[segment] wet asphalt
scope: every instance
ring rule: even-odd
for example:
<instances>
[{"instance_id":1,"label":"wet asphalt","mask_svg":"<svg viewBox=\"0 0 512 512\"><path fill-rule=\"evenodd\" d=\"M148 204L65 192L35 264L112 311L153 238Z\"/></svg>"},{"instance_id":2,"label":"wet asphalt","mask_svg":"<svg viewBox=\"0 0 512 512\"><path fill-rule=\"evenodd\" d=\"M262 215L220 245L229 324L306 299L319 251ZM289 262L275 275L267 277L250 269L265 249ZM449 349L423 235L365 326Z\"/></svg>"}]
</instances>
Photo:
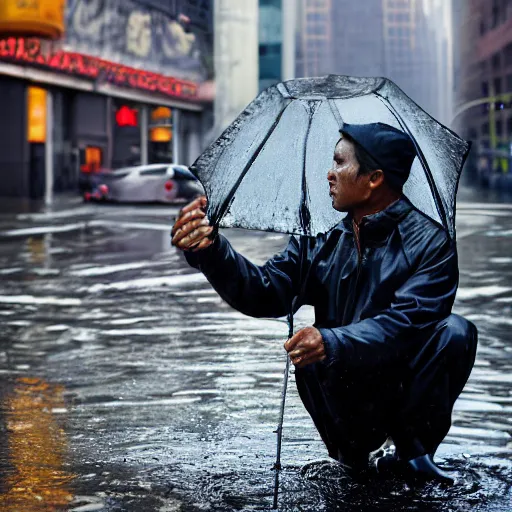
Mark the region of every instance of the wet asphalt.
<instances>
[{"instance_id":1,"label":"wet asphalt","mask_svg":"<svg viewBox=\"0 0 512 512\"><path fill-rule=\"evenodd\" d=\"M288 330L284 320L251 319L236 312L220 300L203 277L188 267L182 255L169 245L169 232L177 207L83 205L76 202L52 212L0 214L0 511L39 511L218 511L271 509L277 424L285 356L282 346ZM461 282L454 310L476 323L481 335L475 368L454 412L452 429L437 454L437 462L457 475L457 484L450 488L434 486L408 490L401 482L350 483L335 465L321 463L328 455L299 399L291 376L285 416L279 510L302 511L465 511L484 512L512 510L512 210L512 204L463 189L457 216ZM236 248L254 261L262 262L287 244L283 235L232 230L225 232ZM312 310L305 308L298 313L297 328L312 323Z\"/></svg>"}]
</instances>

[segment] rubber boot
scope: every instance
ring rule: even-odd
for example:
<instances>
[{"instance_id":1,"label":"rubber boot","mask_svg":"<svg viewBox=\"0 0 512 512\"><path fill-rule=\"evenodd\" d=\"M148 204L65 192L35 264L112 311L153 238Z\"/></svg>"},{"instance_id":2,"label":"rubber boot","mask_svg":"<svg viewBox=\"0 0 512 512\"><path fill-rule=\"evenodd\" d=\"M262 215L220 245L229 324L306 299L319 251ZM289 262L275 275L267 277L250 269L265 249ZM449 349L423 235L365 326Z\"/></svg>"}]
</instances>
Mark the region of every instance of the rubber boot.
<instances>
[{"instance_id":1,"label":"rubber boot","mask_svg":"<svg viewBox=\"0 0 512 512\"><path fill-rule=\"evenodd\" d=\"M450 475L435 464L431 455L430 454L426 454L411 460L406 463L405 472L405 476L406 480L410 480L418 482L434 481L452 486L456 480Z\"/></svg>"}]
</instances>

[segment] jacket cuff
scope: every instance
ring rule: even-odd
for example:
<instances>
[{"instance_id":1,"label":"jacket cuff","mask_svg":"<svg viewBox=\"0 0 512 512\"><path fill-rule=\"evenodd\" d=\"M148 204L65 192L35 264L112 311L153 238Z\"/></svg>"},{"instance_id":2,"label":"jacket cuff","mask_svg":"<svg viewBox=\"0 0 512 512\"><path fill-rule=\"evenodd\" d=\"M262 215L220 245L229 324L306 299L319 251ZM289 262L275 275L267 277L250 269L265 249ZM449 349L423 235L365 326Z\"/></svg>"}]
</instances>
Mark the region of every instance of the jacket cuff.
<instances>
[{"instance_id":1,"label":"jacket cuff","mask_svg":"<svg viewBox=\"0 0 512 512\"><path fill-rule=\"evenodd\" d=\"M326 357L325 362L326 366L330 366L344 359L343 356L345 351L343 343L340 341L332 329L326 328L320 328L318 329L322 336L324 344L324 349Z\"/></svg>"},{"instance_id":2,"label":"jacket cuff","mask_svg":"<svg viewBox=\"0 0 512 512\"><path fill-rule=\"evenodd\" d=\"M196 252L188 251L184 251L185 257L189 265L193 267L202 271L208 266L208 263L213 263L212 258L216 256L219 251L221 251L226 242L223 236L218 233L213 242L210 246L206 248Z\"/></svg>"}]
</instances>

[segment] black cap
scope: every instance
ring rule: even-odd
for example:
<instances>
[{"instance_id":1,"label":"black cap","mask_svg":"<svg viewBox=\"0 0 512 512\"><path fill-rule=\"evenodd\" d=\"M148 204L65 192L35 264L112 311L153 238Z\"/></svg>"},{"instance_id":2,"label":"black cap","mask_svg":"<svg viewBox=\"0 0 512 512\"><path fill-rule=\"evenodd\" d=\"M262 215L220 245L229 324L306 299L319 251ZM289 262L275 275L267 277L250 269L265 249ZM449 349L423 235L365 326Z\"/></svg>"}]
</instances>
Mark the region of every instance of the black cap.
<instances>
[{"instance_id":1,"label":"black cap","mask_svg":"<svg viewBox=\"0 0 512 512\"><path fill-rule=\"evenodd\" d=\"M416 149L411 137L405 133L389 125L382 123L372 123L368 124L344 124L340 132L347 135L359 144L378 163L385 175L388 182L395 188L401 188L408 179L413 162L416 156Z\"/></svg>"}]
</instances>

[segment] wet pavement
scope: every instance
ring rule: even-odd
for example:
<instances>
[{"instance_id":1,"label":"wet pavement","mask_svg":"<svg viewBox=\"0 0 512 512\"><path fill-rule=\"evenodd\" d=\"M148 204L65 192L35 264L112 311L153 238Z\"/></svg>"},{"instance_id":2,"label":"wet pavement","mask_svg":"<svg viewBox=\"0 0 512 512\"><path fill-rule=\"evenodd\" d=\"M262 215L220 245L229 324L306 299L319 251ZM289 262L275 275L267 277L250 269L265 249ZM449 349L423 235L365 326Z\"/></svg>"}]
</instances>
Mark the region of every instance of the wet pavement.
<instances>
[{"instance_id":1,"label":"wet pavement","mask_svg":"<svg viewBox=\"0 0 512 512\"><path fill-rule=\"evenodd\" d=\"M284 321L245 318L222 302L201 275L188 268L182 255L169 246L169 229L177 207L113 207L76 204L50 213L1 214L0 219L0 429L0 509L7 511L191 511L269 510L272 505L276 429L285 359L282 345L288 331ZM314 511L327 510L463 511L512 511L512 340L512 205L496 202L474 203L474 196L466 192L457 212L461 283L454 311L477 323L481 336L475 369L455 409L453 426L436 457L443 467L457 472L458 482L452 489L430 486L412 491L395 482L351 484L335 466L315 463L328 456L291 382L286 407L283 444L280 510ZM230 230L227 235L238 250L260 263L286 245L286 236ZM305 308L298 314L297 327L312 323L312 310Z\"/></svg>"}]
</instances>

